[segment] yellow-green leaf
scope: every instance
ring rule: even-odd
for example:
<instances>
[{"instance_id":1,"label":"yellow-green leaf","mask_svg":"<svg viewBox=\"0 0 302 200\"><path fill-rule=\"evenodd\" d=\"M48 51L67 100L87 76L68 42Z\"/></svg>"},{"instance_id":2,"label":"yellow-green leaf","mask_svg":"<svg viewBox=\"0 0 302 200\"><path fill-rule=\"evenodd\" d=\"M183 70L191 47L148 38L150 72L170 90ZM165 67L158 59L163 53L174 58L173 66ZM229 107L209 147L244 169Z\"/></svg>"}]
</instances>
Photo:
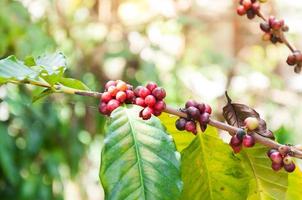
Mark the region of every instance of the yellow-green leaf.
<instances>
[{"instance_id":1,"label":"yellow-green leaf","mask_svg":"<svg viewBox=\"0 0 302 200\"><path fill-rule=\"evenodd\" d=\"M166 113L162 113L159 118L166 128L168 133L172 135L173 138L176 145L177 150L180 152L188 146L189 146L196 136L195 137L192 133L185 131L181 131L177 130L175 126L175 121L179 118L173 115L170 115Z\"/></svg>"},{"instance_id":2,"label":"yellow-green leaf","mask_svg":"<svg viewBox=\"0 0 302 200\"><path fill-rule=\"evenodd\" d=\"M302 190L301 192L302 184L302 174L301 170L297 167L295 171L293 173L289 174L288 179L289 183L288 184L288 189L286 197L287 200L302 200Z\"/></svg>"},{"instance_id":3,"label":"yellow-green leaf","mask_svg":"<svg viewBox=\"0 0 302 200\"><path fill-rule=\"evenodd\" d=\"M276 199L281 200L285 199L288 185L288 173L283 170L276 172L271 168L271 160L267 157L266 152L269 149L262 145L258 144L252 148L244 148L238 156L241 158L244 169L249 175L249 193L248 200L263 200Z\"/></svg>"},{"instance_id":4,"label":"yellow-green leaf","mask_svg":"<svg viewBox=\"0 0 302 200\"><path fill-rule=\"evenodd\" d=\"M205 133L199 133L198 135L188 147L182 151L182 176L184 184L184 187L181 200L224 200L222 199L230 200L245 200L248 192L247 176L241 166L238 158L234 156L229 146L222 141L218 136L216 128L208 127Z\"/></svg>"}]
</instances>

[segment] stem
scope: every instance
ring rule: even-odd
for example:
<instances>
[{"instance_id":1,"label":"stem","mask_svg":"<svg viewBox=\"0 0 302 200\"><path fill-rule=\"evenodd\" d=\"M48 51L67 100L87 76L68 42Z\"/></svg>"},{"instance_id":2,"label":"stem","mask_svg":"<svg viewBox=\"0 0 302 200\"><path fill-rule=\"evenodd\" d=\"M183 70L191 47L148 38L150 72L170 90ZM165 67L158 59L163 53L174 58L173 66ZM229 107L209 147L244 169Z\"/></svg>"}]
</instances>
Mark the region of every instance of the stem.
<instances>
[{"instance_id":1,"label":"stem","mask_svg":"<svg viewBox=\"0 0 302 200\"><path fill-rule=\"evenodd\" d=\"M38 81L20 81L12 80L8 82L10 83L17 84L29 84L33 85L52 89L56 92L61 93L78 95L83 96L87 96L96 98L100 98L102 95L102 93L91 91L79 90L71 88L61 85L57 84L53 86L52 86L47 83L42 82ZM211 118L208 124L219 129L226 131L231 135L234 136L239 129L240 128L212 119ZM277 142L262 136L258 134L252 133L253 137L255 138L256 142L260 143L268 147L278 149L282 144L277 143ZM166 108L164 112L177 116L187 118L187 114L181 111L170 106L166 106ZM290 149L291 147L292 156L302 159L302 150L301 150L295 146L291 146Z\"/></svg>"},{"instance_id":2,"label":"stem","mask_svg":"<svg viewBox=\"0 0 302 200\"><path fill-rule=\"evenodd\" d=\"M231 135L234 136L239 129L239 128L230 125L213 119L210 119L209 123L208 124L219 129L226 131ZM252 133L252 135L258 143L259 143L270 148L278 149L278 148L283 145L275 141L262 136L258 134ZM187 118L187 114L180 111L169 106L168 105L164 111L164 112L181 117ZM295 146L291 146L291 151L294 157L302 159L302 151L296 147Z\"/></svg>"}]
</instances>

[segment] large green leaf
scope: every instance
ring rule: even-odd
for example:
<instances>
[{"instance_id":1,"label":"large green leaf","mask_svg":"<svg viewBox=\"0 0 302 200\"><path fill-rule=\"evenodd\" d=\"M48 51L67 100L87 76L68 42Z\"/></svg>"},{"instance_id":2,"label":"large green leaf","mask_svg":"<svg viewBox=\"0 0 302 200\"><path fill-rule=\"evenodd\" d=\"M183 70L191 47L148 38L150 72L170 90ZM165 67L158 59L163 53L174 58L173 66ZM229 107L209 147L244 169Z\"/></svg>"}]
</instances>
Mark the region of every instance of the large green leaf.
<instances>
[{"instance_id":1,"label":"large green leaf","mask_svg":"<svg viewBox=\"0 0 302 200\"><path fill-rule=\"evenodd\" d=\"M149 120L145 121L139 118L139 112L142 107L134 106L124 107L117 108L111 115L111 119L108 122L108 131L104 142L104 146L102 153L100 176L101 181L104 188L106 200L130 200L134 199L138 200L177 200L180 195L182 187L182 183L180 175L180 156L175 147L172 137L167 134L160 122L155 116Z\"/></svg>"},{"instance_id":2,"label":"large green leaf","mask_svg":"<svg viewBox=\"0 0 302 200\"><path fill-rule=\"evenodd\" d=\"M0 60L0 83L4 83L10 80L24 80L28 78L36 78L38 75L38 73L25 65L20 61L17 60L15 56L11 56L4 59Z\"/></svg>"},{"instance_id":3,"label":"large green leaf","mask_svg":"<svg viewBox=\"0 0 302 200\"><path fill-rule=\"evenodd\" d=\"M193 141L195 137L192 133L185 131L180 131L176 129L175 125L175 121L179 118L173 115L170 115L166 113L162 113L159 118L166 128L168 133L171 134L174 140L178 151L180 152L188 146Z\"/></svg>"},{"instance_id":4,"label":"large green leaf","mask_svg":"<svg viewBox=\"0 0 302 200\"><path fill-rule=\"evenodd\" d=\"M47 72L48 75L57 74L63 71L64 72L66 68L66 60L65 56L61 53L54 53L56 54L52 54L39 57L36 60L36 66L39 66L43 68L45 72Z\"/></svg>"},{"instance_id":5,"label":"large green leaf","mask_svg":"<svg viewBox=\"0 0 302 200\"><path fill-rule=\"evenodd\" d=\"M248 190L248 184L247 176L242 168L240 164L240 160L234 156L229 146L223 142L218 136L216 128L208 127L205 133L200 133L188 147L182 151L182 176L184 184L184 187L181 200L214 200L233 199L235 200L246 199Z\"/></svg>"},{"instance_id":6,"label":"large green leaf","mask_svg":"<svg viewBox=\"0 0 302 200\"><path fill-rule=\"evenodd\" d=\"M285 199L286 194L288 185L288 174L283 169L278 172L273 171L271 167L271 163L270 159L266 155L268 148L261 145L256 145L255 147L251 148L244 149L238 156L241 158L244 169L248 173L249 177L249 195L248 200L259 200L276 199L281 200Z\"/></svg>"}]
</instances>

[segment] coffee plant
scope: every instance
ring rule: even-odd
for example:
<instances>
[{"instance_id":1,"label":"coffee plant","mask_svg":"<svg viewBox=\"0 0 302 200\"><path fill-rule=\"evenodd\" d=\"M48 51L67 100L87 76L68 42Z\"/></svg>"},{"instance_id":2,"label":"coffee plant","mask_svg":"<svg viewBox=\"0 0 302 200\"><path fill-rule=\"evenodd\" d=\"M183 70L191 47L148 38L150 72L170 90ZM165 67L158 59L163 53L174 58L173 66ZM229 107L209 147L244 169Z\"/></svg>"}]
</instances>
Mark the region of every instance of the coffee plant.
<instances>
[{"instance_id":1,"label":"coffee plant","mask_svg":"<svg viewBox=\"0 0 302 200\"><path fill-rule=\"evenodd\" d=\"M206 103L188 99L183 108L176 109L165 103L166 91L154 82L149 82L144 86L137 86L131 85L121 80L111 80L106 83L102 92L91 91L85 84L78 80L65 77L66 63L64 55L60 53L38 57L28 57L22 61L13 56L0 60L0 84L24 84L45 88L41 93L33 98L33 102L54 93L61 93L95 98L99 99L98 112L107 117L106 134L102 151L99 177L105 192L105 198L109 200L155 199L180 200L220 199L301 199L302 174L299 168L295 163L295 159L302 159L302 149L300 145L286 144L281 144L276 141L274 134L268 127L257 111L246 105L233 102L226 91L225 95L227 103L221 110L226 123L215 120L212 116L212 107ZM259 25L264 34L263 38L274 43L285 43L293 53L288 56L287 63L295 67L295 72L301 71L302 55L300 51L294 49L287 40L284 34L288 29L283 20L279 20L274 17L265 18L260 11L260 4L265 1L249 0L240 0L237 13L252 19L257 16L265 21ZM218 129L229 133L231 137L228 145L221 139L218 133Z\"/></svg>"}]
</instances>

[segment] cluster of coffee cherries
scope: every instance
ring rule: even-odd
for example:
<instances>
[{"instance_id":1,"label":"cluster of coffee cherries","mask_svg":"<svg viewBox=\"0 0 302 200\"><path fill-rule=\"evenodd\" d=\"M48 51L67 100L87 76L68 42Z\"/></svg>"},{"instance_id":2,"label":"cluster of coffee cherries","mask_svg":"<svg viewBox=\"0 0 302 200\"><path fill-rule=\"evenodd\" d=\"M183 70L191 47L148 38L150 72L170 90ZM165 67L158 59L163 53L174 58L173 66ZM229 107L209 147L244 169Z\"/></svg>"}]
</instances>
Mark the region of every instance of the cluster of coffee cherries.
<instances>
[{"instance_id":1,"label":"cluster of coffee cherries","mask_svg":"<svg viewBox=\"0 0 302 200\"><path fill-rule=\"evenodd\" d=\"M123 81L119 80L114 81L110 79L105 85L105 90L101 97L101 100L99 106L99 112L104 115L110 115L112 111L119 107L122 103L133 103L135 99L135 94L133 90L133 86L128 84Z\"/></svg>"},{"instance_id":2,"label":"cluster of coffee cherries","mask_svg":"<svg viewBox=\"0 0 302 200\"><path fill-rule=\"evenodd\" d=\"M269 40L274 44L278 43L283 43L282 36L281 34L284 34L281 32L287 32L289 29L287 25L285 25L284 20L281 19L281 20L276 19L274 16L270 16L268 22L260 23L260 27L263 32L264 32L263 39L265 41L269 41Z\"/></svg>"},{"instance_id":3,"label":"cluster of coffee cherries","mask_svg":"<svg viewBox=\"0 0 302 200\"><path fill-rule=\"evenodd\" d=\"M249 117L245 119L244 122L245 127L244 128L240 128L232 138L231 137L230 143L229 143L235 153L239 153L241 151L242 147L243 146L247 148L253 147L255 144L255 140L253 136L249 134L248 135L249 131L252 131L258 128L259 124L258 120L257 119L252 117Z\"/></svg>"},{"instance_id":4,"label":"cluster of coffee cherries","mask_svg":"<svg viewBox=\"0 0 302 200\"><path fill-rule=\"evenodd\" d=\"M122 103L131 104L135 104L143 107L139 115L139 116L145 120L150 119L152 115L159 116L166 107L166 103L162 100L165 98L166 94L165 89L158 87L156 83L150 82L145 86L147 87L139 86L133 91L133 86L124 82L125 81L117 80L116 81L110 80L105 85L105 90L101 97L101 100L99 106L99 112L104 115L110 115L112 111L119 107Z\"/></svg>"},{"instance_id":5,"label":"cluster of coffee cherries","mask_svg":"<svg viewBox=\"0 0 302 200\"><path fill-rule=\"evenodd\" d=\"M255 18L256 15L259 15L260 7L260 3L256 0L240 0L240 4L237 8L237 14L241 16L246 15L248 19L252 19Z\"/></svg>"},{"instance_id":6,"label":"cluster of coffee cherries","mask_svg":"<svg viewBox=\"0 0 302 200\"><path fill-rule=\"evenodd\" d=\"M270 149L267 153L268 157L271 159L272 163L272 168L274 171L278 171L282 169L283 168L288 172L292 172L295 170L296 166L291 156L289 155L291 154L290 147L286 145L282 145L277 149Z\"/></svg>"},{"instance_id":7,"label":"cluster of coffee cherries","mask_svg":"<svg viewBox=\"0 0 302 200\"><path fill-rule=\"evenodd\" d=\"M288 56L287 60L287 64L291 66L295 66L294 70L296 73L300 73L301 72L302 64L302 54L300 50L295 50L292 54Z\"/></svg>"},{"instance_id":8,"label":"cluster of coffee cherries","mask_svg":"<svg viewBox=\"0 0 302 200\"><path fill-rule=\"evenodd\" d=\"M192 132L195 136L197 133L197 122L199 122L200 127L203 132L206 130L208 122L209 122L212 111L211 107L207 104L201 103L197 103L196 101L192 100L188 100L185 105L185 108L181 109L181 111L187 114L187 118L180 117L180 118L176 120L175 124L177 129L181 131L187 130L185 131Z\"/></svg>"},{"instance_id":9,"label":"cluster of coffee cherries","mask_svg":"<svg viewBox=\"0 0 302 200\"><path fill-rule=\"evenodd\" d=\"M145 87L141 86L138 86L134 91L136 98L134 102L134 104L138 105L144 108L140 113L140 117L146 120L151 118L152 114L156 116L158 116L163 112L166 107L166 105L164 101L164 99L166 96L166 91L162 88L157 86L157 84L153 82L149 82Z\"/></svg>"}]
</instances>

